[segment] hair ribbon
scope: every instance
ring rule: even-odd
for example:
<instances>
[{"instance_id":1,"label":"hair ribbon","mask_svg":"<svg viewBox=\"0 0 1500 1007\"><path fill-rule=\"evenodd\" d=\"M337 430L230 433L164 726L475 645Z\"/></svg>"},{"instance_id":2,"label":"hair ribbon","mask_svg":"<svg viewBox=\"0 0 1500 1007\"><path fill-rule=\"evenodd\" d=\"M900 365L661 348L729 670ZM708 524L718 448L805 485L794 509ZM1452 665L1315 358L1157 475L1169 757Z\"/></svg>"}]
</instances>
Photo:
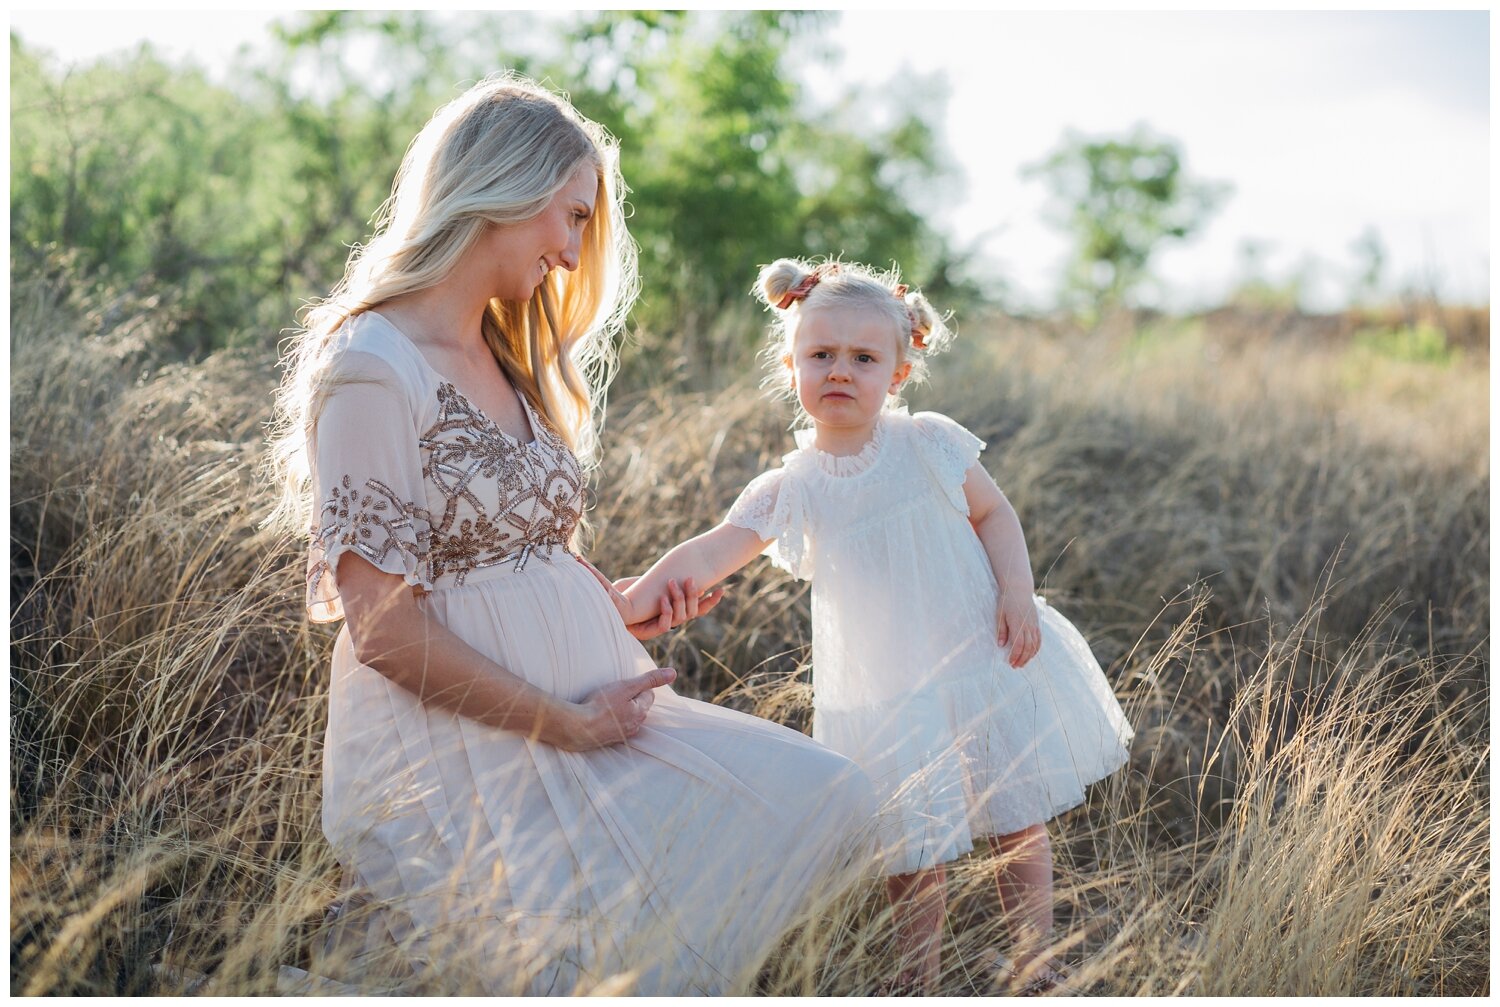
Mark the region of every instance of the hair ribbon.
<instances>
[{"instance_id":1,"label":"hair ribbon","mask_svg":"<svg viewBox=\"0 0 1500 1007\"><path fill-rule=\"evenodd\" d=\"M838 262L830 262L817 265L803 280L786 292L776 305L779 310L786 310L794 303L805 299L818 284L824 276L836 272L838 268Z\"/></svg>"}]
</instances>

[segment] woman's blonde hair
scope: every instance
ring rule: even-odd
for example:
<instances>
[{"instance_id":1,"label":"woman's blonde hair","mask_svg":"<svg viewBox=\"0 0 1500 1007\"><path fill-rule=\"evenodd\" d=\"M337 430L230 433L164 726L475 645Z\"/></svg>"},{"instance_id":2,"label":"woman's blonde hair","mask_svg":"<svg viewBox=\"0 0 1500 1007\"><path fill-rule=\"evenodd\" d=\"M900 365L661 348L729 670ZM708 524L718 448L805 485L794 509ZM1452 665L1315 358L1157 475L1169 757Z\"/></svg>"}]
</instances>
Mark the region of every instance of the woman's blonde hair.
<instances>
[{"instance_id":1,"label":"woman's blonde hair","mask_svg":"<svg viewBox=\"0 0 1500 1007\"><path fill-rule=\"evenodd\" d=\"M889 320L900 360L913 364L908 382L920 382L927 377L926 358L950 345L954 334L946 325L947 317L938 314L923 294L902 284L898 267L883 271L858 263L781 258L761 269L754 294L773 311L773 321L763 358L767 374L764 384L780 396L793 397L790 369L784 363L792 355L798 323L807 312L827 307L855 308L870 311ZM895 405L900 398L891 395L886 405Z\"/></svg>"},{"instance_id":2,"label":"woman's blonde hair","mask_svg":"<svg viewBox=\"0 0 1500 1007\"><path fill-rule=\"evenodd\" d=\"M617 143L602 127L579 114L566 99L513 72L486 77L437 111L413 140L396 175L391 195L379 210L373 238L350 255L343 278L327 298L308 307L283 357L284 377L277 394L270 463L283 497L268 523L303 530L309 516L307 446L332 384L328 373L339 329L346 321L394 297L431 287L447 276L488 226L520 223L538 215L583 164L592 165L598 177L596 210L585 227L576 271L552 270L526 303L491 299L482 322L484 338L508 379L563 436L586 467L597 459L597 428L614 362L613 335L620 329L638 290L635 249L623 221L625 185L619 171Z\"/></svg>"}]
</instances>

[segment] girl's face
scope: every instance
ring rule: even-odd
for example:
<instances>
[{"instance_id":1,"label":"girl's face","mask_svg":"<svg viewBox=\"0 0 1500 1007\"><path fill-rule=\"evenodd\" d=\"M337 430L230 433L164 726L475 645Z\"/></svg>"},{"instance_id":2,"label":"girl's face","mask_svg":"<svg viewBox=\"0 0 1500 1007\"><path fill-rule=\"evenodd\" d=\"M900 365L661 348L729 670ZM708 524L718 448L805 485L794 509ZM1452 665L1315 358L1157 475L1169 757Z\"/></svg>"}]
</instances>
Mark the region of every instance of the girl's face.
<instances>
[{"instance_id":1,"label":"girl's face","mask_svg":"<svg viewBox=\"0 0 1500 1007\"><path fill-rule=\"evenodd\" d=\"M871 311L827 306L806 313L799 319L791 353L785 360L791 370L794 390L802 407L819 426L839 428L871 427L890 396L896 392L911 372L911 364L903 359L891 320Z\"/></svg>"},{"instance_id":2,"label":"girl's face","mask_svg":"<svg viewBox=\"0 0 1500 1007\"><path fill-rule=\"evenodd\" d=\"M560 267L572 271L579 265L582 238L588 222L594 213L599 184L596 168L586 162L579 167L543 210L532 219L509 225L491 225L481 240L485 254L494 265L493 288L497 297L510 301L527 301L550 270Z\"/></svg>"}]
</instances>

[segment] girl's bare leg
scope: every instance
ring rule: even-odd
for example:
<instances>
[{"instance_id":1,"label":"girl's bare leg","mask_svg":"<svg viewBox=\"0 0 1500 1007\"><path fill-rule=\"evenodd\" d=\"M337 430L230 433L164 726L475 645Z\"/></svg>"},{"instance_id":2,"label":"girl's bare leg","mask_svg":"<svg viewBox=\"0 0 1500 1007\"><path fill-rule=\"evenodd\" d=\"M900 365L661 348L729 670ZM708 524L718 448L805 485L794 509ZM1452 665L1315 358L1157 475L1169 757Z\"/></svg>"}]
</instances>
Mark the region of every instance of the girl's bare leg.
<instances>
[{"instance_id":1,"label":"girl's bare leg","mask_svg":"<svg viewBox=\"0 0 1500 1007\"><path fill-rule=\"evenodd\" d=\"M1000 860L995 874L998 892L1016 948L1014 968L1023 975L1044 952L1053 927L1053 862L1049 836L1044 822L1011 834L990 838L991 850Z\"/></svg>"},{"instance_id":2,"label":"girl's bare leg","mask_svg":"<svg viewBox=\"0 0 1500 1007\"><path fill-rule=\"evenodd\" d=\"M901 964L901 979L918 984L925 993L935 992L939 980L941 964L941 941L946 912L945 890L946 872L942 865L934 868L887 878L887 890L893 907Z\"/></svg>"}]
</instances>

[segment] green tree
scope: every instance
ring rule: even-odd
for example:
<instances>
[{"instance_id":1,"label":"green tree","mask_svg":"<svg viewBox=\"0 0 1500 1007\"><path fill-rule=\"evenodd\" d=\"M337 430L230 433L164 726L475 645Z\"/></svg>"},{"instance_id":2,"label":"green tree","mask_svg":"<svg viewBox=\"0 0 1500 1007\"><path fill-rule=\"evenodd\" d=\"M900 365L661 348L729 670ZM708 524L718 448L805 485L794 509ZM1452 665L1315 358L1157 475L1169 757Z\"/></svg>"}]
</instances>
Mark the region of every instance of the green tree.
<instances>
[{"instance_id":1,"label":"green tree","mask_svg":"<svg viewBox=\"0 0 1500 1007\"><path fill-rule=\"evenodd\" d=\"M12 270L38 269L61 258L77 263L81 283L171 290L185 317L180 341L187 353L240 338L274 340L304 300L322 295L336 281L351 246L366 240L408 140L432 111L473 79L509 67L569 91L580 108L619 135L632 208L631 231L642 250L643 295L634 318L651 347L714 367L742 364L759 328L748 291L758 265L785 254L834 254L881 263L898 260L916 284L952 264L951 252L910 205L909 194L939 175L938 144L928 119L941 102L923 102L876 130L859 121L856 103L821 105L813 113L789 53L828 22L825 15L793 12L602 12L561 24L512 13L438 18L426 12L306 12L277 26L271 57L232 68L227 84L166 64L148 49L65 73L12 37Z\"/></svg>"},{"instance_id":2,"label":"green tree","mask_svg":"<svg viewBox=\"0 0 1500 1007\"><path fill-rule=\"evenodd\" d=\"M915 283L925 282L944 259L945 245L911 206L911 195L943 172L930 116L942 108L941 98L902 112L883 130L862 124L853 96L812 113L806 92L787 56L796 38L825 27L828 15L802 12L756 11L733 13L605 12L579 23L565 62L590 69L571 96L585 113L607 124L621 139L623 170L632 190L632 233L641 246L645 294L636 315L649 351L659 338L664 354L696 349L698 356L727 365L742 362L751 323L709 333L725 314L753 320L749 290L758 266L783 255L834 255L879 263L899 260Z\"/></svg>"},{"instance_id":3,"label":"green tree","mask_svg":"<svg viewBox=\"0 0 1500 1007\"><path fill-rule=\"evenodd\" d=\"M1071 233L1077 245L1066 277L1066 292L1098 311L1121 303L1149 276L1150 259L1164 241L1184 239L1198 232L1233 190L1228 184L1194 179L1185 172L1180 144L1154 133L1146 125L1137 125L1128 136L1093 139L1069 131L1056 149L1042 161L1025 169L1028 176L1041 176L1054 197L1053 220Z\"/></svg>"},{"instance_id":4,"label":"green tree","mask_svg":"<svg viewBox=\"0 0 1500 1007\"><path fill-rule=\"evenodd\" d=\"M231 298L242 283L254 287L260 221L245 210L259 182L254 159L243 156L260 128L233 93L212 85L197 72L169 67L144 46L130 56L104 61L65 74L54 69L44 55L26 51L11 37L11 244L13 273L46 268L62 256L81 274L104 286L170 286L177 300L206 306Z\"/></svg>"}]
</instances>

